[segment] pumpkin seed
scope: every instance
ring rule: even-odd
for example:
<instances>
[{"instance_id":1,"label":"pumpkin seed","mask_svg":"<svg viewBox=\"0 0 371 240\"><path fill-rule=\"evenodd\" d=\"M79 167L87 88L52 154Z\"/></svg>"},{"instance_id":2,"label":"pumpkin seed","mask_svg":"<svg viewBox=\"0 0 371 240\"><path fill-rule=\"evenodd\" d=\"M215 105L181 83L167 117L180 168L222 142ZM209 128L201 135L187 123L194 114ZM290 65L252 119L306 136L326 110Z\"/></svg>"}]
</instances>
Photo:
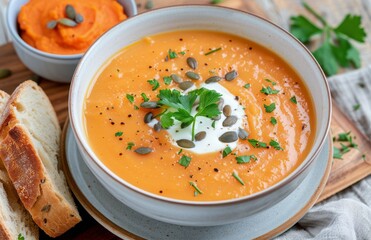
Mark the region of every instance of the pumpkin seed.
<instances>
[{"instance_id":1,"label":"pumpkin seed","mask_svg":"<svg viewBox=\"0 0 371 240\"><path fill-rule=\"evenodd\" d=\"M238 131L238 137L242 140L246 140L248 138L249 134L245 129L239 128Z\"/></svg>"},{"instance_id":2,"label":"pumpkin seed","mask_svg":"<svg viewBox=\"0 0 371 240\"><path fill-rule=\"evenodd\" d=\"M153 150L151 148L147 147L140 147L135 150L133 151L139 154L144 155L151 153Z\"/></svg>"},{"instance_id":3,"label":"pumpkin seed","mask_svg":"<svg viewBox=\"0 0 371 240\"><path fill-rule=\"evenodd\" d=\"M178 145L179 146L185 148L194 148L195 146L195 145L192 141L185 139L179 139L181 140L177 140L176 142Z\"/></svg>"},{"instance_id":4,"label":"pumpkin seed","mask_svg":"<svg viewBox=\"0 0 371 240\"><path fill-rule=\"evenodd\" d=\"M227 81L231 81L235 79L236 78L238 74L237 71L233 70L229 72L225 75L225 78Z\"/></svg>"},{"instance_id":5,"label":"pumpkin seed","mask_svg":"<svg viewBox=\"0 0 371 240\"><path fill-rule=\"evenodd\" d=\"M70 27L74 27L78 24L76 22L70 19L66 18L61 18L63 19L59 19L58 22L59 23L65 26Z\"/></svg>"},{"instance_id":6,"label":"pumpkin seed","mask_svg":"<svg viewBox=\"0 0 371 240\"><path fill-rule=\"evenodd\" d=\"M144 117L144 122L147 123L151 122L153 118L153 113L152 112L148 112Z\"/></svg>"},{"instance_id":7,"label":"pumpkin seed","mask_svg":"<svg viewBox=\"0 0 371 240\"><path fill-rule=\"evenodd\" d=\"M224 143L228 143L232 142L237 141L238 137L236 132L232 131L228 131L230 132L227 132L223 134L219 137L219 141L223 142Z\"/></svg>"},{"instance_id":8,"label":"pumpkin seed","mask_svg":"<svg viewBox=\"0 0 371 240\"><path fill-rule=\"evenodd\" d=\"M200 131L202 132L198 132L195 136L195 140L197 141L200 141L204 139L206 136L206 131Z\"/></svg>"},{"instance_id":9,"label":"pumpkin seed","mask_svg":"<svg viewBox=\"0 0 371 240\"><path fill-rule=\"evenodd\" d=\"M233 125L237 122L238 118L237 117L232 115L233 116L229 116L223 121L222 125L225 127L228 127Z\"/></svg>"},{"instance_id":10,"label":"pumpkin seed","mask_svg":"<svg viewBox=\"0 0 371 240\"><path fill-rule=\"evenodd\" d=\"M54 20L52 20L47 23L47 28L50 29L54 29L57 25L58 22Z\"/></svg>"},{"instance_id":11,"label":"pumpkin seed","mask_svg":"<svg viewBox=\"0 0 371 240\"><path fill-rule=\"evenodd\" d=\"M186 90L190 88L194 85L194 83L190 81L187 81L179 83L179 88L185 91Z\"/></svg>"},{"instance_id":12,"label":"pumpkin seed","mask_svg":"<svg viewBox=\"0 0 371 240\"><path fill-rule=\"evenodd\" d=\"M170 76L174 82L179 83L181 83L183 81L181 77L179 75L175 74L171 74Z\"/></svg>"},{"instance_id":13,"label":"pumpkin seed","mask_svg":"<svg viewBox=\"0 0 371 240\"><path fill-rule=\"evenodd\" d=\"M72 5L68 4L67 4L65 8L65 12L67 17L72 20L75 20L76 14L75 8Z\"/></svg>"},{"instance_id":14,"label":"pumpkin seed","mask_svg":"<svg viewBox=\"0 0 371 240\"><path fill-rule=\"evenodd\" d=\"M186 71L186 76L191 79L194 80L199 80L200 79L200 75L194 72L190 71L188 71L187 73Z\"/></svg>"},{"instance_id":15,"label":"pumpkin seed","mask_svg":"<svg viewBox=\"0 0 371 240\"><path fill-rule=\"evenodd\" d=\"M146 101L148 102L143 102L139 105L143 108L152 109L159 108L158 102L154 101Z\"/></svg>"},{"instance_id":16,"label":"pumpkin seed","mask_svg":"<svg viewBox=\"0 0 371 240\"><path fill-rule=\"evenodd\" d=\"M225 105L223 109L223 114L227 117L231 116L231 114L232 110L230 105Z\"/></svg>"},{"instance_id":17,"label":"pumpkin seed","mask_svg":"<svg viewBox=\"0 0 371 240\"><path fill-rule=\"evenodd\" d=\"M198 64L197 60L196 59L192 57L188 57L187 59L187 63L189 67L195 70L197 68Z\"/></svg>"},{"instance_id":18,"label":"pumpkin seed","mask_svg":"<svg viewBox=\"0 0 371 240\"><path fill-rule=\"evenodd\" d=\"M213 76L209 78L205 81L206 84L218 82L221 80L222 80L222 78L218 76Z\"/></svg>"},{"instance_id":19,"label":"pumpkin seed","mask_svg":"<svg viewBox=\"0 0 371 240\"><path fill-rule=\"evenodd\" d=\"M0 69L0 79L6 78L12 75L12 74L11 70L7 69Z\"/></svg>"},{"instance_id":20,"label":"pumpkin seed","mask_svg":"<svg viewBox=\"0 0 371 240\"><path fill-rule=\"evenodd\" d=\"M224 103L224 99L222 98L221 97L218 103L218 109L221 111L223 108Z\"/></svg>"},{"instance_id":21,"label":"pumpkin seed","mask_svg":"<svg viewBox=\"0 0 371 240\"><path fill-rule=\"evenodd\" d=\"M157 132L159 132L162 128L161 122L159 122L154 125L154 130Z\"/></svg>"},{"instance_id":22,"label":"pumpkin seed","mask_svg":"<svg viewBox=\"0 0 371 240\"><path fill-rule=\"evenodd\" d=\"M76 14L75 21L78 23L82 23L84 21L84 17L80 14Z\"/></svg>"}]
</instances>

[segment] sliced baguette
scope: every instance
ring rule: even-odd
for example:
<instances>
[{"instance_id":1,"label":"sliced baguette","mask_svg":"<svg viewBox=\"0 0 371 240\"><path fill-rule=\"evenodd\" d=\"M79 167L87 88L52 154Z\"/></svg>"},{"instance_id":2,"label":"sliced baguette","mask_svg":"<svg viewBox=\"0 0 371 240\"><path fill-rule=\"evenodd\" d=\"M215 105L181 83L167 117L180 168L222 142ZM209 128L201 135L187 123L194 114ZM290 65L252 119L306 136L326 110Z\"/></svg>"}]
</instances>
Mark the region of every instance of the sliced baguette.
<instances>
[{"instance_id":1,"label":"sliced baguette","mask_svg":"<svg viewBox=\"0 0 371 240\"><path fill-rule=\"evenodd\" d=\"M58 162L60 135L61 132L55 112L48 98L41 88L34 82L29 80L23 83L14 91L7 104L4 112L0 120L0 159L2 160L10 178L24 206L28 210L36 224L47 234L52 237L57 237L65 232L82 220L75 205L63 174L58 168Z\"/></svg>"},{"instance_id":2,"label":"sliced baguette","mask_svg":"<svg viewBox=\"0 0 371 240\"><path fill-rule=\"evenodd\" d=\"M18 239L18 236L22 236L28 240L35 240L39 238L39 230L33 221L30 215L23 206L12 183L9 178L8 174L1 161L0 162L0 239L5 240L11 240ZM7 102L9 98L8 94L0 90L0 117L4 110Z\"/></svg>"}]
</instances>

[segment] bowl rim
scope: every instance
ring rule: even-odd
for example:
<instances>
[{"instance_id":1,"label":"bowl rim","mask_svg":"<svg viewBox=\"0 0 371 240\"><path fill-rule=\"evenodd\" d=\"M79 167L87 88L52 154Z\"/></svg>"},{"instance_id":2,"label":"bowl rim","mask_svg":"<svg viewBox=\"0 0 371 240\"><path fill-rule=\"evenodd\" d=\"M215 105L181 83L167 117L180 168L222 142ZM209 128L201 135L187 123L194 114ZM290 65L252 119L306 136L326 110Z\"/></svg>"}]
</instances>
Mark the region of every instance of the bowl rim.
<instances>
[{"instance_id":1,"label":"bowl rim","mask_svg":"<svg viewBox=\"0 0 371 240\"><path fill-rule=\"evenodd\" d=\"M329 85L326 77L322 69L308 48L295 37L285 29L265 18L253 13L224 6L192 4L179 4L170 6L162 7L137 14L124 22L122 22L112 28L104 34L99 37L94 44L90 46L76 68L70 86L68 107L70 123L77 142L81 149L99 169L105 173L112 180L128 189L146 197L163 202L187 206L221 206L232 205L243 202L260 198L273 192L296 179L301 173L305 171L310 164L317 158L326 140L329 133L332 113L331 95ZM300 165L296 169L283 179L271 186L258 192L237 198L223 200L209 201L197 201L185 200L161 196L142 189L117 176L114 172L106 167L106 169L98 163L99 159L94 157L86 150L86 146L82 142L74 124L74 118L72 112L72 94L77 81L76 78L77 72L79 72L84 62L85 58L89 57L92 48L102 40L107 35L126 22L132 21L136 21L136 19L149 14L155 11L160 11L175 10L181 8L196 8L194 7L209 9L214 8L241 14L249 15L259 20L271 25L279 30L284 34L291 38L300 45L312 60L320 74L325 87L327 102L329 109L324 132L322 136L318 136L317 139L319 142L318 146L310 157L309 154ZM277 55L282 58L284 57Z\"/></svg>"},{"instance_id":2,"label":"bowl rim","mask_svg":"<svg viewBox=\"0 0 371 240\"><path fill-rule=\"evenodd\" d=\"M19 1L13 0L9 2L6 12L6 17L5 21L7 26L7 28L10 33L12 39L23 47L35 54L47 58L55 59L60 60L77 60L81 58L87 51L90 47L86 51L82 53L74 54L63 54L49 53L38 49L29 45L23 40L18 32L17 28L18 22L14 23L10 17L13 12L17 11L16 15L18 17L20 9L23 5L18 8L15 7L18 2ZM126 0L131 3L133 14L131 17L127 15L127 19L123 20L125 21L130 18L137 15L138 13L137 6L135 0ZM92 44L99 39L97 39L90 45L94 45ZM107 30L108 31L116 25ZM125 15L126 13L124 9Z\"/></svg>"}]
</instances>

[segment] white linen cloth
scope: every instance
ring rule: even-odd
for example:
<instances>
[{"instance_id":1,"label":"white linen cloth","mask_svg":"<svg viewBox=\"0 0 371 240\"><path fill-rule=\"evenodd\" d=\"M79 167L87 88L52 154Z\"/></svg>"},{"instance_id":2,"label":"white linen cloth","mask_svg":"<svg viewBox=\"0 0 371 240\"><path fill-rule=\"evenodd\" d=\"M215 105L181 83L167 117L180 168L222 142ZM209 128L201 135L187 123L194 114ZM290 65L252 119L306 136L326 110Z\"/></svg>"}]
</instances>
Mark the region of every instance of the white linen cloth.
<instances>
[{"instance_id":1,"label":"white linen cloth","mask_svg":"<svg viewBox=\"0 0 371 240\"><path fill-rule=\"evenodd\" d=\"M359 239L371 239L371 175L356 184L346 189L326 200L314 206L299 222L286 232L275 238L276 240L293 239L297 240L306 239L334 239L338 240L342 239L346 240ZM371 138L371 65L359 70L329 78L330 87L333 99L341 109L370 140ZM357 104L361 104L360 110L353 111L353 106ZM346 161L346 154L344 160L341 161ZM365 156L369 159L371 156Z\"/></svg>"}]
</instances>

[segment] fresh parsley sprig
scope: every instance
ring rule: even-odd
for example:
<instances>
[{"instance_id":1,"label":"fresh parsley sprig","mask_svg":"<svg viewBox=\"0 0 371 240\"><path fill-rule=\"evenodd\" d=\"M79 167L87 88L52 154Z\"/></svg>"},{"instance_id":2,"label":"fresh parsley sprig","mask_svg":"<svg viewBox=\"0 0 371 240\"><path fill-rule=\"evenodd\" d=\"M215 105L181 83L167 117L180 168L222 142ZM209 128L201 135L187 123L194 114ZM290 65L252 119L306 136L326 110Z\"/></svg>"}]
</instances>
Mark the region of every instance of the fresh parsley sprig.
<instances>
[{"instance_id":1,"label":"fresh parsley sprig","mask_svg":"<svg viewBox=\"0 0 371 240\"><path fill-rule=\"evenodd\" d=\"M347 14L339 25L335 27L329 25L329 23L318 13L306 3L304 1L303 4L304 8L316 18L320 22L322 26L320 27L315 24L306 17L301 15L291 17L290 32L302 42L307 43L316 35L321 34L323 41L320 47L313 51L313 55L317 60L326 74L329 76L336 74L340 67L348 67L352 65L358 69L361 65L360 55L358 50L352 45L351 40L363 43L365 42L366 34L365 30L361 25L361 16Z\"/></svg>"},{"instance_id":2,"label":"fresh parsley sprig","mask_svg":"<svg viewBox=\"0 0 371 240\"><path fill-rule=\"evenodd\" d=\"M209 90L205 88L201 88L189 92L188 94L182 95L178 90L174 89L173 90L167 89L160 90L158 97L160 100L157 102L163 107L168 108L168 111L161 116L160 120L162 127L166 129L174 125L174 120L177 120L181 122L181 127L184 128L192 125L192 141L194 140L195 132L195 126L197 117L204 117L211 118L216 116L221 113L217 105L222 95L217 92L213 90ZM199 101L196 114L192 115L192 109L195 102L198 97Z\"/></svg>"}]
</instances>

